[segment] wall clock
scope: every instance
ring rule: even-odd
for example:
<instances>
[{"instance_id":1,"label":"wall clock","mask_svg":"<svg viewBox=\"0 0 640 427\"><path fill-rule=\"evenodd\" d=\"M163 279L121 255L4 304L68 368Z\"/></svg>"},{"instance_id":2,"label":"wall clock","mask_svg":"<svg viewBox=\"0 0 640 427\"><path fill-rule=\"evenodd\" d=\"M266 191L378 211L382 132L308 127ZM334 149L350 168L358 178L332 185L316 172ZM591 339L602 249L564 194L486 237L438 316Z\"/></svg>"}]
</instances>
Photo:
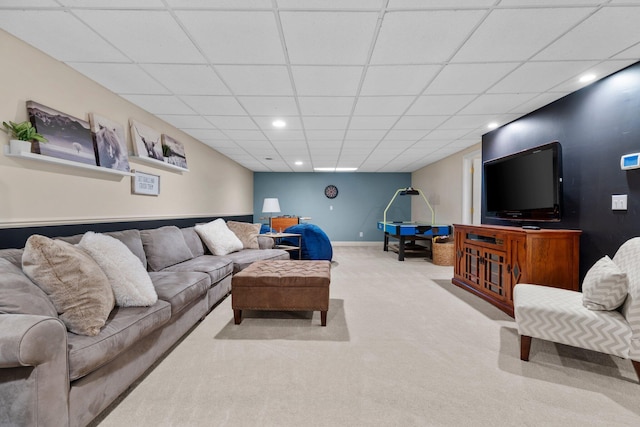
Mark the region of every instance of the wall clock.
<instances>
[{"instance_id":1,"label":"wall clock","mask_svg":"<svg viewBox=\"0 0 640 427\"><path fill-rule=\"evenodd\" d=\"M332 199L336 198L338 194L338 188L334 185L329 185L324 189L324 193L327 198Z\"/></svg>"}]
</instances>

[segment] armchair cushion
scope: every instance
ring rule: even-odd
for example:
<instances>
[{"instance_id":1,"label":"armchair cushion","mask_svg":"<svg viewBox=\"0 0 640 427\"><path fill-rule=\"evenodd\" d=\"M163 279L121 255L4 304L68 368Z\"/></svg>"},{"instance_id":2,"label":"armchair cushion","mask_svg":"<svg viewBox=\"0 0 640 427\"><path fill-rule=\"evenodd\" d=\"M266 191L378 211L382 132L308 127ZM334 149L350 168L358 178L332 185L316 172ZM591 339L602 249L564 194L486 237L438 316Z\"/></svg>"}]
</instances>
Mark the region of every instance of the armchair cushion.
<instances>
[{"instance_id":1,"label":"armchair cushion","mask_svg":"<svg viewBox=\"0 0 640 427\"><path fill-rule=\"evenodd\" d=\"M593 265L586 274L582 287L583 297L583 305L590 310L614 310L623 304L627 295L628 289L628 285L627 274L621 271L619 267L606 255Z\"/></svg>"}]
</instances>

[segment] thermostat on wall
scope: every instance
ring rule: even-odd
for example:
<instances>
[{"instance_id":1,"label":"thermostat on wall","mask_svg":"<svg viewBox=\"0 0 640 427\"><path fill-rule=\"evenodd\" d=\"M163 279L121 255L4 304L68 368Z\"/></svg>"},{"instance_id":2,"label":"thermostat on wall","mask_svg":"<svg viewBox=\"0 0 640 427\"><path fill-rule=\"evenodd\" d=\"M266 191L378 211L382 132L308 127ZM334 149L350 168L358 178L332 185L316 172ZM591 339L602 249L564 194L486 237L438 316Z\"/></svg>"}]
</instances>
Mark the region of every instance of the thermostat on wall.
<instances>
[{"instance_id":1,"label":"thermostat on wall","mask_svg":"<svg viewBox=\"0 0 640 427\"><path fill-rule=\"evenodd\" d=\"M633 154L628 154L621 156L621 160L620 165L622 170L636 169L640 167L640 153L631 153Z\"/></svg>"}]
</instances>

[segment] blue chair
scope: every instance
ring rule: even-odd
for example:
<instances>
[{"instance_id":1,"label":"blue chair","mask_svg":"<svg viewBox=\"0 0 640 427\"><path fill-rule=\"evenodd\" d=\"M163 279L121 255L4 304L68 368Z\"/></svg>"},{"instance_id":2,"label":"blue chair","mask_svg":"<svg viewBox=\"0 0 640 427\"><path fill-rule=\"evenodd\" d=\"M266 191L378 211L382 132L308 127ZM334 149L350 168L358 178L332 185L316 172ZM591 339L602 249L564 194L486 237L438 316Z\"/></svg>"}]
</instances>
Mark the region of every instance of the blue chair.
<instances>
[{"instance_id":1,"label":"blue chair","mask_svg":"<svg viewBox=\"0 0 640 427\"><path fill-rule=\"evenodd\" d=\"M308 260L324 260L331 261L333 253L331 244L329 239L325 232L317 226L313 224L304 223L291 226L284 230L285 233L293 233L301 235L301 259ZM282 243L294 246L298 244L297 239L283 239ZM297 258L297 253L291 253L291 259Z\"/></svg>"}]
</instances>

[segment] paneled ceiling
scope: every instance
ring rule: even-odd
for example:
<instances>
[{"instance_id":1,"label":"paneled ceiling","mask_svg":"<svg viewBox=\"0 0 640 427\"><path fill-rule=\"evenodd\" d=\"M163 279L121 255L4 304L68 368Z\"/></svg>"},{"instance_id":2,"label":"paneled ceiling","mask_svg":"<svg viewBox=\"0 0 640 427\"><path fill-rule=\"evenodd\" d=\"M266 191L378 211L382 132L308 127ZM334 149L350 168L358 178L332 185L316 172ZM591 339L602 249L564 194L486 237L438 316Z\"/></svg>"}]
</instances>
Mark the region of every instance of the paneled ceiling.
<instances>
[{"instance_id":1,"label":"paneled ceiling","mask_svg":"<svg viewBox=\"0 0 640 427\"><path fill-rule=\"evenodd\" d=\"M357 168L361 172L410 172L478 143L490 123L505 124L588 84L578 81L581 75L592 72L597 80L637 61L640 57L640 0L98 0L0 0L0 27L55 58L253 171L310 171L319 167ZM286 127L278 130L272 124L275 119L285 120Z\"/></svg>"}]
</instances>

